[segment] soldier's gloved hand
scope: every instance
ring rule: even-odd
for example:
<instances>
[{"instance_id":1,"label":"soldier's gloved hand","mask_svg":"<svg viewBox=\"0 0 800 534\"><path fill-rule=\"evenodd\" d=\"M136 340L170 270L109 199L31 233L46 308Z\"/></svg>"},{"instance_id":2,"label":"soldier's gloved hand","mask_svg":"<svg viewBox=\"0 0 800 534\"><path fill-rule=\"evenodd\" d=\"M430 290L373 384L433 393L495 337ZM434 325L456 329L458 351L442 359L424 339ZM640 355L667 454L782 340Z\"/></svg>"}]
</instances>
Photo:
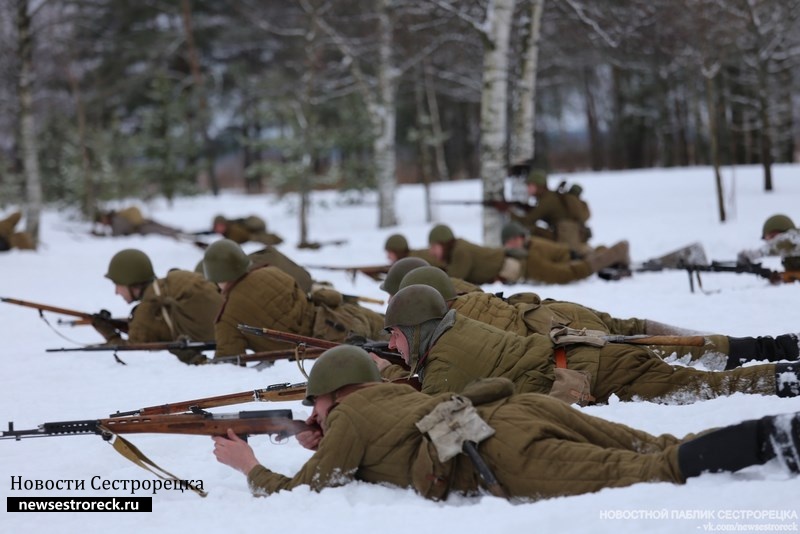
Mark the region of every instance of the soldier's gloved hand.
<instances>
[{"instance_id":1,"label":"soldier's gloved hand","mask_svg":"<svg viewBox=\"0 0 800 534\"><path fill-rule=\"evenodd\" d=\"M110 319L111 318L110 313L106 310L101 310L101 312L92 315L92 321L91 323L95 330L103 336L106 341L111 341L115 339L121 339L119 331L111 324Z\"/></svg>"}]
</instances>

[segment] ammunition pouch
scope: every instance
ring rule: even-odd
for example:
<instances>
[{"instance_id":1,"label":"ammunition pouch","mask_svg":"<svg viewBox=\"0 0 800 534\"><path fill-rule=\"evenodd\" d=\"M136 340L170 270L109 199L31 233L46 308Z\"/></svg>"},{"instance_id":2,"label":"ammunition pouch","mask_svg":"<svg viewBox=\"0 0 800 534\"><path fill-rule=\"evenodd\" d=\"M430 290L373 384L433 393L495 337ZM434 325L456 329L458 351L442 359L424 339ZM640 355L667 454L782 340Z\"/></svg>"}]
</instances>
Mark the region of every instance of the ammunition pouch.
<instances>
[{"instance_id":1,"label":"ammunition pouch","mask_svg":"<svg viewBox=\"0 0 800 534\"><path fill-rule=\"evenodd\" d=\"M548 395L569 404L577 404L583 407L596 400L590 393L591 387L591 375L586 371L563 368L554 368L555 378L553 385Z\"/></svg>"},{"instance_id":2,"label":"ammunition pouch","mask_svg":"<svg viewBox=\"0 0 800 534\"><path fill-rule=\"evenodd\" d=\"M439 403L431 412L415 424L422 434L427 434L435 447L440 461L445 462L459 454L463 451L463 445L465 441L471 441L477 444L491 436L496 432L480 416L468 398L458 395L453 395L450 400Z\"/></svg>"}]
</instances>

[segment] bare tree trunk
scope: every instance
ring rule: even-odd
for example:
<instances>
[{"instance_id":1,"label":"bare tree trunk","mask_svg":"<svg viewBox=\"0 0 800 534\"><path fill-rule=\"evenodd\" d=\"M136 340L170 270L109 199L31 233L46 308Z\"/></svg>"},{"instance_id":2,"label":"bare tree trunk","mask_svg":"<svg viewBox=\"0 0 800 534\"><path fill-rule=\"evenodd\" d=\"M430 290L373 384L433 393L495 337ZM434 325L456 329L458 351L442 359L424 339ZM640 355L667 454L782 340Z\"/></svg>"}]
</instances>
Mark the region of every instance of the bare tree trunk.
<instances>
[{"instance_id":1,"label":"bare tree trunk","mask_svg":"<svg viewBox=\"0 0 800 534\"><path fill-rule=\"evenodd\" d=\"M389 0L381 0L378 4L379 38L378 93L371 110L372 120L376 134L373 143L376 168L379 208L379 228L385 228L397 225L394 202L397 181L396 176L396 148L395 144L396 128L396 106L395 99L396 93L394 69L392 59L393 34L394 30L392 17L389 12Z\"/></svg>"},{"instance_id":2,"label":"bare tree trunk","mask_svg":"<svg viewBox=\"0 0 800 534\"><path fill-rule=\"evenodd\" d=\"M503 198L506 169L505 160L506 156L508 65L508 56L511 25L515 0L497 0L487 6L486 20L488 24L488 33L483 36L486 40L483 67L483 83L481 107L481 162L480 166L484 200L499 200ZM500 246L500 230L503 223L502 215L497 210L485 209L483 213L483 233L484 243L488 246Z\"/></svg>"},{"instance_id":3,"label":"bare tree trunk","mask_svg":"<svg viewBox=\"0 0 800 534\"><path fill-rule=\"evenodd\" d=\"M203 76L200 67L199 56L193 35L192 20L191 0L181 0L181 6L183 27L187 46L187 57L192 77L194 87L198 100L197 122L203 141L203 154L202 158L212 192L215 196L219 194L219 187L214 167L213 146L208 131L209 111L205 92Z\"/></svg>"},{"instance_id":4,"label":"bare tree trunk","mask_svg":"<svg viewBox=\"0 0 800 534\"><path fill-rule=\"evenodd\" d=\"M356 80L360 94L365 101L373 133L373 148L376 171L376 182L378 194L379 216L379 227L383 228L397 225L394 202L396 187L396 147L395 143L396 129L396 104L395 100L397 75L392 58L394 23L389 0L381 0L376 3L375 11L377 15L379 36L378 49L379 60L377 65L371 66L376 71L377 89L372 88L359 64L359 58L343 37L321 17L317 20L320 27L332 40L349 64L351 72ZM308 0L300 0L301 7L308 13L314 10Z\"/></svg>"},{"instance_id":5,"label":"bare tree trunk","mask_svg":"<svg viewBox=\"0 0 800 534\"><path fill-rule=\"evenodd\" d=\"M589 136L591 168L595 171L600 171L603 167L604 152L601 144L601 137L599 128L593 84L594 72L590 67L585 67L583 76L587 126Z\"/></svg>"},{"instance_id":6,"label":"bare tree trunk","mask_svg":"<svg viewBox=\"0 0 800 534\"><path fill-rule=\"evenodd\" d=\"M417 130L417 138L419 154L419 163L418 167L420 171L421 182L424 188L424 194L426 222L432 222L432 213L430 201L430 178L432 174L432 167L431 148L428 143L432 137L432 131L430 115L425 112L425 86L423 68L417 67L414 87Z\"/></svg>"},{"instance_id":7,"label":"bare tree trunk","mask_svg":"<svg viewBox=\"0 0 800 534\"><path fill-rule=\"evenodd\" d=\"M764 190L768 192L773 190L771 167L772 163L772 141L771 122L769 117L768 100L767 95L768 89L766 77L763 66L759 73L759 96L758 96L761 125L759 136L760 159L764 170Z\"/></svg>"},{"instance_id":8,"label":"bare tree trunk","mask_svg":"<svg viewBox=\"0 0 800 534\"><path fill-rule=\"evenodd\" d=\"M517 100L518 108L512 119L512 133L510 141L510 164L516 164L533 160L535 153L535 142L534 138L535 118L536 85L541 19L543 8L544 0L531 0L530 22L525 42L523 46L523 65L520 79L517 85Z\"/></svg>"},{"instance_id":9,"label":"bare tree trunk","mask_svg":"<svg viewBox=\"0 0 800 534\"><path fill-rule=\"evenodd\" d=\"M445 138L442 127L440 113L433 82L431 81L430 63L426 60L423 68L424 82L430 119L431 123L431 128L434 140L434 151L437 176L439 180L449 180L449 173L445 157L444 146Z\"/></svg>"},{"instance_id":10,"label":"bare tree trunk","mask_svg":"<svg viewBox=\"0 0 800 534\"><path fill-rule=\"evenodd\" d=\"M717 120L717 109L714 85L714 78L718 67L713 67L713 72L704 73L706 81L706 92L709 122L709 138L710 156L714 170L717 196L718 207L720 222L726 222L726 213L724 203L724 195L720 169Z\"/></svg>"},{"instance_id":11,"label":"bare tree trunk","mask_svg":"<svg viewBox=\"0 0 800 534\"><path fill-rule=\"evenodd\" d=\"M67 77L69 85L73 95L77 124L78 141L80 149L84 189L82 212L90 220L94 220L95 216L95 187L90 162L86 136L86 118L85 107L81 98L80 83L69 66L67 69Z\"/></svg>"},{"instance_id":12,"label":"bare tree trunk","mask_svg":"<svg viewBox=\"0 0 800 534\"><path fill-rule=\"evenodd\" d=\"M31 29L31 19L28 8L29 4L28 0L17 0L17 11L16 24L18 35L18 56L19 66L18 97L20 109L19 124L19 131L26 190L26 231L32 236L34 244L38 244L41 212L43 199L40 168L38 158L38 146L34 121L32 88L33 82L33 43Z\"/></svg>"}]
</instances>

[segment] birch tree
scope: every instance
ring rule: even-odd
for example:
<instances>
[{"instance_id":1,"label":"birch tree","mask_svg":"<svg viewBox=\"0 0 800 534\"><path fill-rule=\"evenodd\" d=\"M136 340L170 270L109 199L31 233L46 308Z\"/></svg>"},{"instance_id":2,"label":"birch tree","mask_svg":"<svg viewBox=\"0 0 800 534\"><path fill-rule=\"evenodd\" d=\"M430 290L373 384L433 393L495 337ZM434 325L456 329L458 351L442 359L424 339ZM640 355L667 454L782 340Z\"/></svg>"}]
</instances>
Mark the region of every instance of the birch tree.
<instances>
[{"instance_id":1,"label":"birch tree","mask_svg":"<svg viewBox=\"0 0 800 534\"><path fill-rule=\"evenodd\" d=\"M528 25L523 42L523 50L521 75L516 87L516 93L514 103L516 108L512 114L512 128L510 142L510 162L514 164L526 161L532 161L535 155L535 145L534 136L536 103L535 102L537 73L539 49L539 42L541 31L541 19L545 0L530 0Z\"/></svg>"},{"instance_id":2,"label":"birch tree","mask_svg":"<svg viewBox=\"0 0 800 534\"><path fill-rule=\"evenodd\" d=\"M454 15L480 36L484 44L480 120L481 135L480 150L480 170L484 201L503 200L507 164L507 114L508 92L509 48L515 0L490 0L484 7L481 19L476 11L458 2L447 0L430 0L434 5ZM492 209L483 209L483 242L489 246L498 246L500 242L500 232L503 222L502 213Z\"/></svg>"},{"instance_id":3,"label":"birch tree","mask_svg":"<svg viewBox=\"0 0 800 534\"><path fill-rule=\"evenodd\" d=\"M34 65L32 20L37 12L45 3L41 2L31 11L28 0L16 0L17 53L19 69L18 80L19 124L19 143L22 156L26 196L26 230L33 238L35 244L39 241L40 218L43 199L40 168L38 158L38 147L33 105Z\"/></svg>"},{"instance_id":4,"label":"birch tree","mask_svg":"<svg viewBox=\"0 0 800 534\"><path fill-rule=\"evenodd\" d=\"M393 61L394 16L392 0L378 0L372 4L377 22L375 35L377 42L377 60L371 66L375 74L371 78L362 63L368 61L363 54L359 53L344 34L335 27L323 16L318 17L318 26L331 40L342 56L355 81L355 89L363 99L370 119L373 137L373 156L375 164L379 214L379 228L391 227L397 224L394 202L396 183L396 104L395 100L397 79L400 72ZM308 14L314 9L309 0L300 0L300 4Z\"/></svg>"}]
</instances>

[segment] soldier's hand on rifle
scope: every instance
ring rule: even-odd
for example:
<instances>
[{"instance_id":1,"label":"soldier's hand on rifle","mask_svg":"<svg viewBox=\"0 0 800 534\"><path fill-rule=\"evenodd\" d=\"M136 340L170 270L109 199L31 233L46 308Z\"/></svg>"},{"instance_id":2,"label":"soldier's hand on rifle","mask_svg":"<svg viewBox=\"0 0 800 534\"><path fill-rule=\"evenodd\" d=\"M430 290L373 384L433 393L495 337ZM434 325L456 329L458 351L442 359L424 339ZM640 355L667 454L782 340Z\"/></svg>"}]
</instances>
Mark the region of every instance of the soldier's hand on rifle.
<instances>
[{"instance_id":1,"label":"soldier's hand on rifle","mask_svg":"<svg viewBox=\"0 0 800 534\"><path fill-rule=\"evenodd\" d=\"M102 310L98 313L92 315L92 321L91 323L95 330L102 335L107 342L121 338L119 331L111 324L111 314L106 310Z\"/></svg>"},{"instance_id":2,"label":"soldier's hand on rifle","mask_svg":"<svg viewBox=\"0 0 800 534\"><path fill-rule=\"evenodd\" d=\"M752 259L748 251L743 251L737 254L737 264L740 265L751 265L752 263Z\"/></svg>"},{"instance_id":3,"label":"soldier's hand on rifle","mask_svg":"<svg viewBox=\"0 0 800 534\"><path fill-rule=\"evenodd\" d=\"M247 475L255 467L259 464L252 449L245 441L240 438L229 428L227 431L227 437L219 436L212 437L214 444L214 454L219 462L229 466Z\"/></svg>"},{"instance_id":4,"label":"soldier's hand on rifle","mask_svg":"<svg viewBox=\"0 0 800 534\"><path fill-rule=\"evenodd\" d=\"M369 354L372 359L376 364L378 370L381 372L392 364L389 361L380 357L374 353L370 352Z\"/></svg>"},{"instance_id":5,"label":"soldier's hand on rifle","mask_svg":"<svg viewBox=\"0 0 800 534\"><path fill-rule=\"evenodd\" d=\"M321 429L315 425L312 430L301 432L295 435L300 445L309 450L316 451L323 436ZM314 423L308 420L306 422L310 424Z\"/></svg>"}]
</instances>

